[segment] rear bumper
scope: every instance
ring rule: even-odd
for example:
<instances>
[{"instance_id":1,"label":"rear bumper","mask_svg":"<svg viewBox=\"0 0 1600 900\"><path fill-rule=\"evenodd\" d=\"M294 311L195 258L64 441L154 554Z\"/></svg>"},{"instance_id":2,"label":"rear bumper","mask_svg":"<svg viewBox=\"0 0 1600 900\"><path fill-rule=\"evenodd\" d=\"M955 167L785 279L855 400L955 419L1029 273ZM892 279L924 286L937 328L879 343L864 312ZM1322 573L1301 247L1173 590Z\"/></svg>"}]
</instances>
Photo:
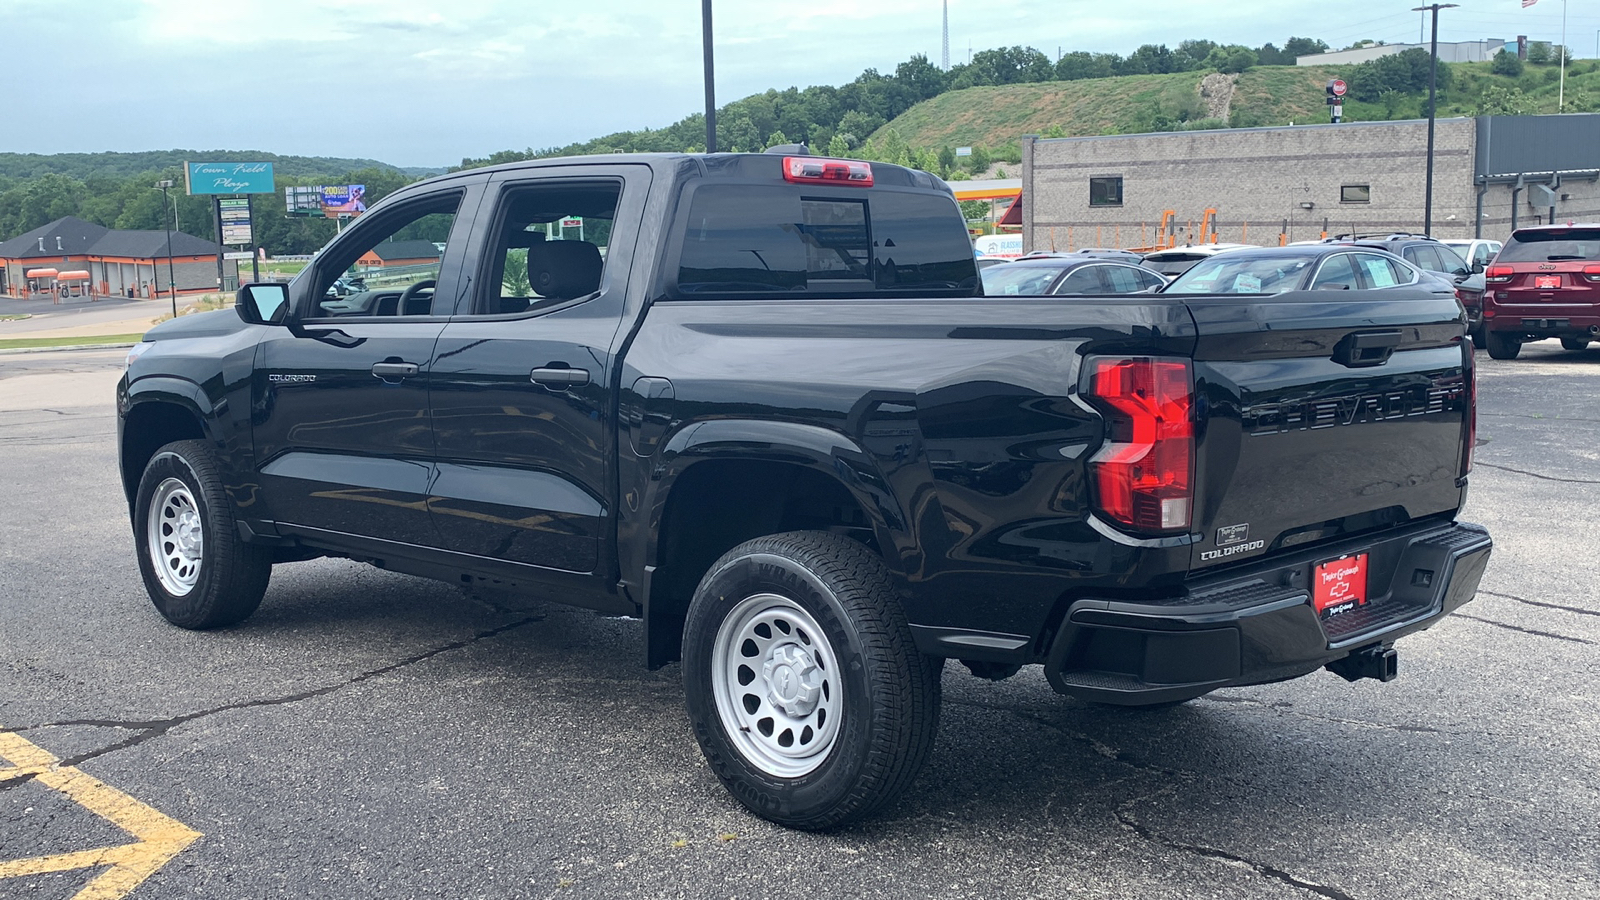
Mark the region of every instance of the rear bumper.
<instances>
[{"instance_id":1,"label":"rear bumper","mask_svg":"<svg viewBox=\"0 0 1600 900\"><path fill-rule=\"evenodd\" d=\"M1372 645L1388 645L1398 637L1427 628L1474 597L1493 545L1486 529L1466 523L1448 523L1279 556L1249 568L1193 581L1185 598L1143 603L1087 598L1073 602L1052 642L1044 669L1055 690L1089 701L1140 706L1194 697L1222 687L1271 682L1304 675ZM1318 563L1362 551L1369 554L1368 605L1321 620L1311 604L1310 574Z\"/></svg>"},{"instance_id":2,"label":"rear bumper","mask_svg":"<svg viewBox=\"0 0 1600 900\"><path fill-rule=\"evenodd\" d=\"M1489 316L1483 319L1486 329L1493 332L1525 335L1536 339L1541 338L1583 335L1595 335L1600 332L1600 307L1542 306L1534 304L1511 304L1497 303Z\"/></svg>"}]
</instances>

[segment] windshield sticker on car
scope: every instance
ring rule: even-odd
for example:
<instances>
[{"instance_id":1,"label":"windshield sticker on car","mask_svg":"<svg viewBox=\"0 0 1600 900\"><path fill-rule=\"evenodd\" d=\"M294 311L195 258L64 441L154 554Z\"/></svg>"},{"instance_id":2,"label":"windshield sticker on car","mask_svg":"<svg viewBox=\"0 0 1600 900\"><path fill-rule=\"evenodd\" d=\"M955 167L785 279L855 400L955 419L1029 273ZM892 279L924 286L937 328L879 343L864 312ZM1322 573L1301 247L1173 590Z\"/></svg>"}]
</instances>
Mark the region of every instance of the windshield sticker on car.
<instances>
[{"instance_id":1,"label":"windshield sticker on car","mask_svg":"<svg viewBox=\"0 0 1600 900\"><path fill-rule=\"evenodd\" d=\"M1234 291L1240 293L1259 293L1261 290L1262 282L1260 277L1249 273L1242 273L1235 278L1234 287Z\"/></svg>"},{"instance_id":2,"label":"windshield sticker on car","mask_svg":"<svg viewBox=\"0 0 1600 900\"><path fill-rule=\"evenodd\" d=\"M1388 287L1393 286L1397 283L1390 266L1386 260L1379 258L1363 258L1362 263L1363 267L1375 287Z\"/></svg>"}]
</instances>

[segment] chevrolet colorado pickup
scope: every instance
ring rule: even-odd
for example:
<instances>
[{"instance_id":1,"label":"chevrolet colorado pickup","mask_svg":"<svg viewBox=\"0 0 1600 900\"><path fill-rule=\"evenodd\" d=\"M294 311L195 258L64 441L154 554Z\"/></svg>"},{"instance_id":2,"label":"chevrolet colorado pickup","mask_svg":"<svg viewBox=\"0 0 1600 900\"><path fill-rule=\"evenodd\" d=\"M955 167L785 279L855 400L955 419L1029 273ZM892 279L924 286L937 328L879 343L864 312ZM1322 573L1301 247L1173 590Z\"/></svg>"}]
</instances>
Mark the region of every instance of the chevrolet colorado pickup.
<instances>
[{"instance_id":1,"label":"chevrolet colorado pickup","mask_svg":"<svg viewBox=\"0 0 1600 900\"><path fill-rule=\"evenodd\" d=\"M962 217L948 187L922 171L793 153L636 155L531 161L440 176L397 191L336 237L292 283L245 285L234 309L178 318L147 333L118 387L120 463L142 577L157 610L173 624L198 630L240 623L259 606L273 565L328 555L470 587L490 586L642 620L642 657L653 668L681 659L689 721L711 770L754 813L795 828L823 829L867 815L906 789L934 740L945 659L993 679L1039 663L1056 691L1090 702L1134 706L1178 703L1220 688L1284 680L1327 668L1349 679L1395 677L1395 640L1431 625L1473 597L1492 548L1485 530L1459 521L1475 430L1472 355L1453 296L1413 289L985 298ZM326 289L359 261L403 257L407 265L367 267L363 290L330 298Z\"/></svg>"}]
</instances>

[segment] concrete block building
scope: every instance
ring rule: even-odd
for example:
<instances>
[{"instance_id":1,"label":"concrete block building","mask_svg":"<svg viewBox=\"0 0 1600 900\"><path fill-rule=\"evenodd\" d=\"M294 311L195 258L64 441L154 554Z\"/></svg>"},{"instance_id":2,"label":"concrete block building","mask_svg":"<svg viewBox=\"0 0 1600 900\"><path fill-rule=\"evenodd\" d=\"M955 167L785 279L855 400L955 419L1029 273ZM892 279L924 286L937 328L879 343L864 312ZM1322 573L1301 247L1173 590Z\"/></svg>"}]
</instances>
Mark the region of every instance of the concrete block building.
<instances>
[{"instance_id":1,"label":"concrete block building","mask_svg":"<svg viewBox=\"0 0 1600 900\"><path fill-rule=\"evenodd\" d=\"M1068 250L1088 246L1145 246L1213 240L1267 245L1350 232L1422 232L1424 223L1427 121L1411 120L1053 139L1023 138L1023 237L1026 250ZM1436 122L1432 222L1433 236L1505 238L1514 227L1551 221L1600 220L1600 114L1440 119Z\"/></svg>"}]
</instances>

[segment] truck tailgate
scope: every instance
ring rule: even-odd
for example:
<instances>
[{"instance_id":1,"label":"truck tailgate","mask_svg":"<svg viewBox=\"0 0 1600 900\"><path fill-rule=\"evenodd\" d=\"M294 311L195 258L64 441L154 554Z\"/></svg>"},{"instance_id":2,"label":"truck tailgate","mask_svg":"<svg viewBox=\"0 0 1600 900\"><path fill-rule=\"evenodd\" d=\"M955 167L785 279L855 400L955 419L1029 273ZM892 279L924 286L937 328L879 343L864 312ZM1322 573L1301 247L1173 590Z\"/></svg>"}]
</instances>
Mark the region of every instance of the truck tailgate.
<instances>
[{"instance_id":1,"label":"truck tailgate","mask_svg":"<svg viewBox=\"0 0 1600 900\"><path fill-rule=\"evenodd\" d=\"M1362 292L1359 298L1322 291L1263 296L1211 296L1186 298L1198 330L1195 358L1196 393L1202 426L1198 437L1194 569L1223 565L1455 511L1464 499L1463 458L1470 407L1471 356L1455 300L1424 292Z\"/></svg>"}]
</instances>

